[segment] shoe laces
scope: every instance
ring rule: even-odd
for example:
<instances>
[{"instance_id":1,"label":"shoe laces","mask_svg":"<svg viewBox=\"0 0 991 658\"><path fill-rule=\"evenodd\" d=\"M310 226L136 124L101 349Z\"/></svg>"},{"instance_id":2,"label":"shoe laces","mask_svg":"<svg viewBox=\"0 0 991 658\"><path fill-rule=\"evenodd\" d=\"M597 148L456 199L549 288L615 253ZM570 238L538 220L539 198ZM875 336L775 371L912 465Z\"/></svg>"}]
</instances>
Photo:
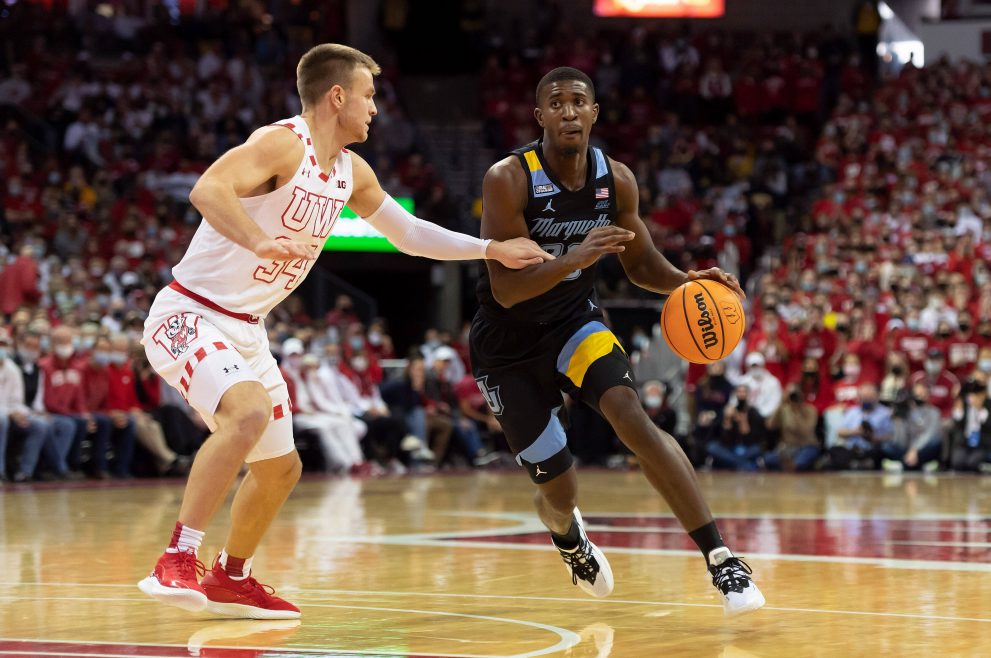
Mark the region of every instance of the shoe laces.
<instances>
[{"instance_id":1,"label":"shoe laces","mask_svg":"<svg viewBox=\"0 0 991 658\"><path fill-rule=\"evenodd\" d=\"M264 600L273 597L275 591L274 587L260 583L253 577L249 576L243 580L237 581L249 596L253 595Z\"/></svg>"},{"instance_id":2,"label":"shoe laces","mask_svg":"<svg viewBox=\"0 0 991 658\"><path fill-rule=\"evenodd\" d=\"M709 566L709 570L712 575L712 583L722 594L726 595L730 592L742 593L752 581L750 577L752 570L743 560L736 557L730 557L720 564Z\"/></svg>"},{"instance_id":3,"label":"shoe laces","mask_svg":"<svg viewBox=\"0 0 991 658\"><path fill-rule=\"evenodd\" d=\"M195 553L188 551L180 551L176 554L177 570L180 578L184 580L198 580L198 578L204 576L206 571L205 566L202 562L197 559Z\"/></svg>"},{"instance_id":4,"label":"shoe laces","mask_svg":"<svg viewBox=\"0 0 991 658\"><path fill-rule=\"evenodd\" d=\"M586 581L594 585L598 573L600 569L598 564L591 550L589 541L586 538L582 537L577 548L572 552L559 548L559 551L563 560L572 569L573 584L577 585L579 579Z\"/></svg>"}]
</instances>

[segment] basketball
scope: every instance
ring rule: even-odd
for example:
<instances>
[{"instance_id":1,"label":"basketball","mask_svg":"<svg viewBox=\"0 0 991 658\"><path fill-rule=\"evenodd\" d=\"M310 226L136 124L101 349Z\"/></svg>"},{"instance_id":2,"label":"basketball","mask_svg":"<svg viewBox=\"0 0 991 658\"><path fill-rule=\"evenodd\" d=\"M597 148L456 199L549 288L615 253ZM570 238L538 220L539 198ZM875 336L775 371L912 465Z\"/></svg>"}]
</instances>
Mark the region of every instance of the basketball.
<instances>
[{"instance_id":1,"label":"basketball","mask_svg":"<svg viewBox=\"0 0 991 658\"><path fill-rule=\"evenodd\" d=\"M672 291L662 310L661 325L663 334L669 346L678 356L692 363L707 364L720 360L728 355L736 348L742 337L746 325L744 311L739 298L733 290L724 284L711 280L696 280L687 282Z\"/></svg>"}]
</instances>

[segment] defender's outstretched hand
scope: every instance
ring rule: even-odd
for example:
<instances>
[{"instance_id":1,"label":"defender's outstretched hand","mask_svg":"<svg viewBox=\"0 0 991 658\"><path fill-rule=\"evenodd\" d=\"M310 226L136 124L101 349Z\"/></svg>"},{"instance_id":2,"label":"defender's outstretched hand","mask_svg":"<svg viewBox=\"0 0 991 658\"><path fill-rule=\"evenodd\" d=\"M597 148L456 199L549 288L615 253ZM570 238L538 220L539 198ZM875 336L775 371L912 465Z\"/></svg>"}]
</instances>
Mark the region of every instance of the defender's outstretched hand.
<instances>
[{"instance_id":1,"label":"defender's outstretched hand","mask_svg":"<svg viewBox=\"0 0 991 658\"><path fill-rule=\"evenodd\" d=\"M746 295L741 286L736 276L725 272L717 267L699 271L690 270L686 273L688 281L703 279L718 281L728 286L742 299L746 299Z\"/></svg>"},{"instance_id":2,"label":"defender's outstretched hand","mask_svg":"<svg viewBox=\"0 0 991 658\"><path fill-rule=\"evenodd\" d=\"M554 256L548 253L530 239L521 237L503 241L492 241L488 246L486 253L486 259L496 260L509 269L520 269L554 259Z\"/></svg>"}]
</instances>

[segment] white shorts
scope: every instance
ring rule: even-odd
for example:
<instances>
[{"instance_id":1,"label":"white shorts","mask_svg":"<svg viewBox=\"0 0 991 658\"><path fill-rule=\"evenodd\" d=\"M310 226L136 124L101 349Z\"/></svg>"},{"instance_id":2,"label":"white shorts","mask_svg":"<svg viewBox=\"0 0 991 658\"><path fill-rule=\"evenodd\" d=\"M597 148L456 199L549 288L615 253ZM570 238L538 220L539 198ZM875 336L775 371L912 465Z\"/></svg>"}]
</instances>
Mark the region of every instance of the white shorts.
<instances>
[{"instance_id":1,"label":"white shorts","mask_svg":"<svg viewBox=\"0 0 991 658\"><path fill-rule=\"evenodd\" d=\"M234 318L207 307L171 288L165 288L157 296L150 309L142 340L150 364L167 383L175 388L202 417L212 432L217 428L214 414L224 393L234 384L251 381L261 383L272 399L273 407L269 425L245 461L252 462L274 458L290 453L295 449L288 389L270 349L267 333L261 320L254 323Z\"/></svg>"}]
</instances>

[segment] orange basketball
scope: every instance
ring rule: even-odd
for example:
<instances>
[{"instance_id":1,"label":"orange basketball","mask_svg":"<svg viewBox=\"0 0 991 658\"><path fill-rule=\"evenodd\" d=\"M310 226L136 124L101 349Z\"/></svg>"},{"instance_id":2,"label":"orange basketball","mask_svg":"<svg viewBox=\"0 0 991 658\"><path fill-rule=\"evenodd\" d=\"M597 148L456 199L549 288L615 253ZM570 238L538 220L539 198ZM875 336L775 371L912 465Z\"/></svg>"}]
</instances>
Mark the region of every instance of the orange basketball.
<instances>
[{"instance_id":1,"label":"orange basketball","mask_svg":"<svg viewBox=\"0 0 991 658\"><path fill-rule=\"evenodd\" d=\"M692 363L705 364L717 361L729 355L737 346L743 335L746 322L741 300L733 290L724 284L711 280L697 280L687 282L671 292L662 309L661 324L663 334L668 344L675 354Z\"/></svg>"}]
</instances>

